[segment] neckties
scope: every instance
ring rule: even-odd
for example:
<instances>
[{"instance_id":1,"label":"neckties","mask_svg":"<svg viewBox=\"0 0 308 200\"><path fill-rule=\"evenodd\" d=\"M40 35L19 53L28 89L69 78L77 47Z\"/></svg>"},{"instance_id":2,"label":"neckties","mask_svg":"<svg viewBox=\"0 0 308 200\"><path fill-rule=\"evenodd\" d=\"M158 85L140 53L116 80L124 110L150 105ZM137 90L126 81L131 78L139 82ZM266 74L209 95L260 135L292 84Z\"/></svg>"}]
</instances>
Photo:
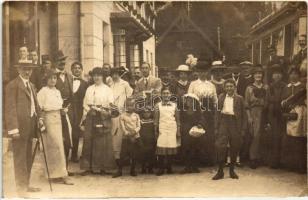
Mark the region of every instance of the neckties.
<instances>
[{"instance_id":1,"label":"neckties","mask_svg":"<svg viewBox=\"0 0 308 200\"><path fill-rule=\"evenodd\" d=\"M76 81L74 80L79 80L80 82L81 78L76 77L72 80Z\"/></svg>"},{"instance_id":2,"label":"neckties","mask_svg":"<svg viewBox=\"0 0 308 200\"><path fill-rule=\"evenodd\" d=\"M35 107L34 100L31 88L30 89L30 85L28 81L26 83L26 88L30 95L31 101L31 109L30 107L31 111L30 110L31 113L30 114L31 118L35 113Z\"/></svg>"},{"instance_id":3,"label":"neckties","mask_svg":"<svg viewBox=\"0 0 308 200\"><path fill-rule=\"evenodd\" d=\"M26 81L26 88L30 95L32 95L31 92L30 86L28 81L27 83Z\"/></svg>"},{"instance_id":4,"label":"neckties","mask_svg":"<svg viewBox=\"0 0 308 200\"><path fill-rule=\"evenodd\" d=\"M148 86L148 81L145 77L144 79L145 83L145 87L147 90Z\"/></svg>"}]
</instances>

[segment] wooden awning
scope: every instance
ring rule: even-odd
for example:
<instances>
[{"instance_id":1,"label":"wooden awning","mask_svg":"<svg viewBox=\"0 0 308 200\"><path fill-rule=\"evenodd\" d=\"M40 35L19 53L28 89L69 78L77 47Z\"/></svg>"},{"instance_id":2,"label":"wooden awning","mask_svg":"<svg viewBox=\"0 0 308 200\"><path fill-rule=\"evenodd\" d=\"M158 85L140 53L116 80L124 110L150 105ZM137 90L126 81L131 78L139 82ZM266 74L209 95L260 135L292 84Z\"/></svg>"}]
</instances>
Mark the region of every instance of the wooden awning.
<instances>
[{"instance_id":1,"label":"wooden awning","mask_svg":"<svg viewBox=\"0 0 308 200\"><path fill-rule=\"evenodd\" d=\"M139 40L143 41L148 39L149 38L154 35L154 31L151 27L143 25L145 24L141 22L141 19L139 19L136 17L130 15L130 13L126 12L113 12L115 13L111 13L111 17L110 18L112 27L114 28L125 29L127 32L138 40Z\"/></svg>"}]
</instances>

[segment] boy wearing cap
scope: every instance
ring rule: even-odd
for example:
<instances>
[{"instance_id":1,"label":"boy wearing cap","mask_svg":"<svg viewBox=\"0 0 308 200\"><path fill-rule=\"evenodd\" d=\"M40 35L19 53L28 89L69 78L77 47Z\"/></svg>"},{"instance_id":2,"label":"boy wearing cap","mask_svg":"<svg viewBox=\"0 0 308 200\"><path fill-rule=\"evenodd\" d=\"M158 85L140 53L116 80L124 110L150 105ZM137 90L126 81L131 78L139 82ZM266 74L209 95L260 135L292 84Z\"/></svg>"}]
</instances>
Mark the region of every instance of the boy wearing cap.
<instances>
[{"instance_id":1,"label":"boy wearing cap","mask_svg":"<svg viewBox=\"0 0 308 200\"><path fill-rule=\"evenodd\" d=\"M36 135L37 123L40 127L44 125L41 116L41 111L37 99L37 95L33 85L29 80L32 73L32 68L38 67L29 60L20 60L18 64L16 65L19 76L9 83L6 88L5 105L5 113L6 130L8 131L8 135L12 138L13 158L14 160L15 178L18 193L22 195L26 192L37 192L41 189L30 187L30 178L32 155L32 140Z\"/></svg>"},{"instance_id":2,"label":"boy wearing cap","mask_svg":"<svg viewBox=\"0 0 308 200\"><path fill-rule=\"evenodd\" d=\"M225 156L227 152L228 144L230 153L231 161L229 173L232 179L239 179L238 175L234 171L236 161L241 145L242 136L245 132L245 125L244 121L246 117L245 113L244 100L242 96L238 95L235 91L236 85L235 81L231 79L227 79L224 84L225 92L219 96L218 101L218 108L215 114L215 131L216 139L215 144L217 152L218 162L219 165L217 173L212 179L215 180L223 179L224 175L223 169L225 160Z\"/></svg>"}]
</instances>

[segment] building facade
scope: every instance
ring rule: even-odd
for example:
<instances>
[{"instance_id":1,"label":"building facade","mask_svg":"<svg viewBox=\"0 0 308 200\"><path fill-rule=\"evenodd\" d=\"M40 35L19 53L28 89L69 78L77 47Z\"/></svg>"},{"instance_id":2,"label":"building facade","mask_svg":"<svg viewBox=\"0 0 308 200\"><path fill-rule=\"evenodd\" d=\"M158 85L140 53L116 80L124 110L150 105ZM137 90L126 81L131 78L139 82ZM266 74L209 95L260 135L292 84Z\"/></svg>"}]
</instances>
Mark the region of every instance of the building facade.
<instances>
[{"instance_id":1,"label":"building facade","mask_svg":"<svg viewBox=\"0 0 308 200\"><path fill-rule=\"evenodd\" d=\"M248 36L247 42L246 42L250 49L250 60L255 64L260 63L266 65L271 59L267 51L267 47L273 44L276 48L278 56L283 56L287 60L291 60L294 55L297 54L300 49L298 42L299 36L303 35L307 35L307 8L305 2L270 2L274 8L272 12L267 16L262 19L257 23L253 25Z\"/></svg>"},{"instance_id":2,"label":"building facade","mask_svg":"<svg viewBox=\"0 0 308 200\"><path fill-rule=\"evenodd\" d=\"M42 55L48 55L53 59L57 50L61 50L68 56L66 69L70 69L70 64L75 61L81 61L84 66L84 70L85 74L94 67L103 65L103 63L109 63L113 66L125 66L133 72L144 61L150 63L153 74L155 71L155 23L156 15L154 2L111 2L7 2L3 4L3 80L7 81L13 78L11 73L13 64L18 61L18 51L19 47L25 45L31 50L37 50L40 59Z\"/></svg>"}]
</instances>

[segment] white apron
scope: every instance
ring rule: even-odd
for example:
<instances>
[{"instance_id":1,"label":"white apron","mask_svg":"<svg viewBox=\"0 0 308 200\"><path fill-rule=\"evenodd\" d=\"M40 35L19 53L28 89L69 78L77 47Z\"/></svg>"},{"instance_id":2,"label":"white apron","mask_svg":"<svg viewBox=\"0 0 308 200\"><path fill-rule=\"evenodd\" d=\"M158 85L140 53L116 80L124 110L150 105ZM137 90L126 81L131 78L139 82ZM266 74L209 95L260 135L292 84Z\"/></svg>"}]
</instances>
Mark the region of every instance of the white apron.
<instances>
[{"instance_id":1,"label":"white apron","mask_svg":"<svg viewBox=\"0 0 308 200\"><path fill-rule=\"evenodd\" d=\"M170 106L162 106L161 101L159 104L158 102L159 112L159 136L157 142L157 147L166 148L174 148L178 147L177 142L176 131L177 133L177 126L175 118L176 104L172 103L171 104Z\"/></svg>"}]
</instances>

